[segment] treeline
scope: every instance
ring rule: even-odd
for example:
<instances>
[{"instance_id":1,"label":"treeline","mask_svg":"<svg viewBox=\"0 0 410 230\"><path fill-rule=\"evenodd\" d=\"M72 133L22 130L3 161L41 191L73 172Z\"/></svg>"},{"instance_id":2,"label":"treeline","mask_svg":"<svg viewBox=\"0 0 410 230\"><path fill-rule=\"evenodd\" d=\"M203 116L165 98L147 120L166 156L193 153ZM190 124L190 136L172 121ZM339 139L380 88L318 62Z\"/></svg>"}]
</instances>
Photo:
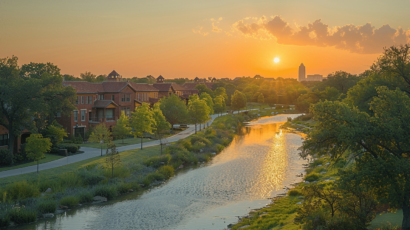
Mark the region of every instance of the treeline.
<instances>
[{"instance_id":1,"label":"treeline","mask_svg":"<svg viewBox=\"0 0 410 230\"><path fill-rule=\"evenodd\" d=\"M343 72L338 72L326 82L316 85L314 90L306 95L302 100L312 100L305 104L310 104L309 110L316 124L303 143L302 157L311 156L318 159L322 156L330 157L332 165L343 165L336 174L339 179L335 183L322 181L303 186L304 202L298 212L297 222L303 225L303 229L367 229L379 210L386 210L403 209L402 229L410 229L410 121L410 45L387 48L370 69L361 76L352 76Z\"/></svg>"}]
</instances>

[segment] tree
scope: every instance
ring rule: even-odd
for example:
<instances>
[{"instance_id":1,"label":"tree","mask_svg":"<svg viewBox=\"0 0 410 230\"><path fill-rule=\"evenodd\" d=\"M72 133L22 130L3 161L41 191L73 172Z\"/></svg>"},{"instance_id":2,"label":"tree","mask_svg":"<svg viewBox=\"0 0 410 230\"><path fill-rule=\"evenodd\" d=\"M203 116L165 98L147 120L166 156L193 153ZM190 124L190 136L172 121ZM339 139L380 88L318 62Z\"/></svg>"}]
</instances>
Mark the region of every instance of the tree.
<instances>
[{"instance_id":1,"label":"tree","mask_svg":"<svg viewBox=\"0 0 410 230\"><path fill-rule=\"evenodd\" d=\"M87 72L83 73L80 74L81 79L85 80L84 81L90 82L94 82L96 81L96 77L98 77L90 72L85 71Z\"/></svg>"},{"instance_id":2,"label":"tree","mask_svg":"<svg viewBox=\"0 0 410 230\"><path fill-rule=\"evenodd\" d=\"M160 108L163 114L171 125L172 129L173 129L174 124L180 123L179 124L186 122L188 118L188 114L187 107L183 101L176 95L172 94L174 95L172 95L168 97L163 97L160 101Z\"/></svg>"},{"instance_id":3,"label":"tree","mask_svg":"<svg viewBox=\"0 0 410 230\"><path fill-rule=\"evenodd\" d=\"M114 126L113 131L113 135L117 137L122 139L122 143L124 144L124 138L131 133L131 127L129 127L130 122L129 121L129 117L125 115L124 111L123 110L120 117L117 121L117 124Z\"/></svg>"},{"instance_id":4,"label":"tree","mask_svg":"<svg viewBox=\"0 0 410 230\"><path fill-rule=\"evenodd\" d=\"M195 90L196 88L199 92L200 93L198 94L207 93L212 97L214 97L214 92L210 89L204 84L199 84L195 86Z\"/></svg>"},{"instance_id":5,"label":"tree","mask_svg":"<svg viewBox=\"0 0 410 230\"><path fill-rule=\"evenodd\" d=\"M217 87L214 91L215 97L220 96L222 96L225 100L226 101L228 100L228 96L226 92L225 88L221 87Z\"/></svg>"},{"instance_id":6,"label":"tree","mask_svg":"<svg viewBox=\"0 0 410 230\"><path fill-rule=\"evenodd\" d=\"M204 92L204 94L203 92L200 96L200 99L205 101L210 109L210 113L209 113L210 115L214 114L213 105L213 101L210 95L209 94Z\"/></svg>"},{"instance_id":7,"label":"tree","mask_svg":"<svg viewBox=\"0 0 410 230\"><path fill-rule=\"evenodd\" d=\"M103 143L108 143L111 139L111 133L107 127L106 127L105 123L101 123L95 127L88 140L89 142L100 143L101 147L101 157L102 155L102 147Z\"/></svg>"},{"instance_id":8,"label":"tree","mask_svg":"<svg viewBox=\"0 0 410 230\"><path fill-rule=\"evenodd\" d=\"M189 103L189 105L188 109L191 120L195 123L195 133L197 133L197 125L198 123L202 123L208 120L209 119L209 115L210 109L204 100L194 100Z\"/></svg>"},{"instance_id":9,"label":"tree","mask_svg":"<svg viewBox=\"0 0 410 230\"><path fill-rule=\"evenodd\" d=\"M31 134L27 139L27 146L26 144L25 151L27 152L27 156L29 159L36 160L37 162L37 173L39 173L39 160L45 157L44 153L50 151L52 145L49 138L45 138L40 134Z\"/></svg>"},{"instance_id":10,"label":"tree","mask_svg":"<svg viewBox=\"0 0 410 230\"><path fill-rule=\"evenodd\" d=\"M112 179L113 177L113 173L115 166L116 166L121 163L120 155L116 148L116 146L114 143L110 142L108 145L108 147L110 150L110 152L106 154L106 163L109 168L111 168L112 174Z\"/></svg>"},{"instance_id":11,"label":"tree","mask_svg":"<svg viewBox=\"0 0 410 230\"><path fill-rule=\"evenodd\" d=\"M379 196L393 207L401 207L403 211L403 218L402 229L410 229L410 163L408 158L410 151L410 134L407 130L410 130L410 97L399 89L391 90L383 86L376 88L378 96L373 99L370 104L371 114L361 111L356 107L350 107L346 104L338 101L333 102L327 101L317 103L310 108L317 123L315 130L309 133L303 147L303 156L316 153L321 154L326 152L331 153L333 159L338 159L348 148L357 155L357 164L366 179L367 183L377 189Z\"/></svg>"},{"instance_id":12,"label":"tree","mask_svg":"<svg viewBox=\"0 0 410 230\"><path fill-rule=\"evenodd\" d=\"M154 121L152 125L152 128L154 132L156 137L160 140L161 150L161 155L162 153L162 145L163 147L162 140L163 132L170 129L171 127L170 123L166 121L166 119L162 112L158 103L156 103L153 108L152 111L152 116Z\"/></svg>"},{"instance_id":13,"label":"tree","mask_svg":"<svg viewBox=\"0 0 410 230\"><path fill-rule=\"evenodd\" d=\"M215 113L219 114L225 111L226 110L226 106L224 97L221 95L214 98L214 109Z\"/></svg>"},{"instance_id":14,"label":"tree","mask_svg":"<svg viewBox=\"0 0 410 230\"><path fill-rule=\"evenodd\" d=\"M237 110L239 114L239 111L240 109L245 107L246 105L246 96L242 93L240 91L236 90L234 94L232 95L231 100L231 107L233 110Z\"/></svg>"},{"instance_id":15,"label":"tree","mask_svg":"<svg viewBox=\"0 0 410 230\"><path fill-rule=\"evenodd\" d=\"M135 137L141 137L141 150L143 147L143 136L144 132L151 133L152 133L152 125L155 121L152 116L152 114L147 103L142 103L142 106L137 107L135 111L131 113L131 120L130 125L133 130L132 133Z\"/></svg>"},{"instance_id":16,"label":"tree","mask_svg":"<svg viewBox=\"0 0 410 230\"><path fill-rule=\"evenodd\" d=\"M45 137L50 138L50 140L53 146L56 146L62 141L64 137L67 137L67 133L65 129L55 121L54 120L53 124L48 126L45 132Z\"/></svg>"},{"instance_id":17,"label":"tree","mask_svg":"<svg viewBox=\"0 0 410 230\"><path fill-rule=\"evenodd\" d=\"M264 103L265 102L264 97L262 93L260 93L257 100L258 103Z\"/></svg>"}]
</instances>

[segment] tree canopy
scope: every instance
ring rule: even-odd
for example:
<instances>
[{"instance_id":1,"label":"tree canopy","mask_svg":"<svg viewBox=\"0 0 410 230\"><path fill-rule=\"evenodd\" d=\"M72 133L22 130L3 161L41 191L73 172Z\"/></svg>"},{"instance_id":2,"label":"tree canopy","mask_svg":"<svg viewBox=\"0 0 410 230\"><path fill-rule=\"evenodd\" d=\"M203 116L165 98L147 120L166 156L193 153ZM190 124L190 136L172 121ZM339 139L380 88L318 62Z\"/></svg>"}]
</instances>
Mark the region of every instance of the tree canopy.
<instances>
[{"instance_id":1,"label":"tree canopy","mask_svg":"<svg viewBox=\"0 0 410 230\"><path fill-rule=\"evenodd\" d=\"M168 97L163 97L160 101L160 108L163 114L166 118L169 123L170 123L172 127L172 129L174 124L181 124L186 122L188 118L188 114L187 107L183 101L176 95L172 94L174 95L172 95Z\"/></svg>"}]
</instances>

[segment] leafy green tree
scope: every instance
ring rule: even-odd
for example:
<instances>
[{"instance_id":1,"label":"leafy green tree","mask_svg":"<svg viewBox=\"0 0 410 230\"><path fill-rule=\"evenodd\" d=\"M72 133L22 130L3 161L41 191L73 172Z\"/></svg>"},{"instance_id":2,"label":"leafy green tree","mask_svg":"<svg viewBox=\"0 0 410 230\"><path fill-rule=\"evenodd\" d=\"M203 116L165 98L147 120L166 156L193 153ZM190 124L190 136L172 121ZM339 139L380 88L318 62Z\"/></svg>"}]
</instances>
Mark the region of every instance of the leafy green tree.
<instances>
[{"instance_id":1,"label":"leafy green tree","mask_svg":"<svg viewBox=\"0 0 410 230\"><path fill-rule=\"evenodd\" d=\"M239 114L239 110L245 107L246 105L246 96L242 93L240 91L236 90L234 94L232 95L231 100L231 107L233 110L237 110Z\"/></svg>"},{"instance_id":2,"label":"leafy green tree","mask_svg":"<svg viewBox=\"0 0 410 230\"><path fill-rule=\"evenodd\" d=\"M226 109L225 98L221 95L220 95L214 98L214 109L215 113L219 114L226 111Z\"/></svg>"},{"instance_id":3,"label":"leafy green tree","mask_svg":"<svg viewBox=\"0 0 410 230\"><path fill-rule=\"evenodd\" d=\"M102 82L106 80L107 79L107 75L100 75L96 77L95 81L98 82Z\"/></svg>"},{"instance_id":4,"label":"leafy green tree","mask_svg":"<svg viewBox=\"0 0 410 230\"><path fill-rule=\"evenodd\" d=\"M195 86L195 90L196 88L199 92L200 93L198 94L207 93L212 97L214 97L214 92L210 89L204 84L199 84Z\"/></svg>"},{"instance_id":5,"label":"leafy green tree","mask_svg":"<svg viewBox=\"0 0 410 230\"><path fill-rule=\"evenodd\" d=\"M89 142L100 143L101 147L101 157L102 155L102 146L104 143L108 143L111 139L111 133L107 127L106 127L105 123L101 123L94 128L88 140Z\"/></svg>"},{"instance_id":6,"label":"leafy green tree","mask_svg":"<svg viewBox=\"0 0 410 230\"><path fill-rule=\"evenodd\" d=\"M187 107L183 101L176 95L172 95L168 97L163 97L160 101L160 108L163 114L171 125L172 129L173 129L174 124L180 124L186 122L188 118L188 114Z\"/></svg>"},{"instance_id":7,"label":"leafy green tree","mask_svg":"<svg viewBox=\"0 0 410 230\"><path fill-rule=\"evenodd\" d=\"M162 139L164 131L168 130L171 128L171 124L168 122L167 121L165 117L162 113L162 112L158 103L156 103L153 108L152 111L152 116L155 122L152 123L152 128L156 137L160 140L161 150L161 155L162 153L163 146Z\"/></svg>"},{"instance_id":8,"label":"leafy green tree","mask_svg":"<svg viewBox=\"0 0 410 230\"><path fill-rule=\"evenodd\" d=\"M85 80L83 81L92 82L96 82L96 77L98 77L90 72L85 71L87 72L83 73L80 74L81 79Z\"/></svg>"},{"instance_id":9,"label":"leafy green tree","mask_svg":"<svg viewBox=\"0 0 410 230\"><path fill-rule=\"evenodd\" d=\"M122 143L124 143L124 138L131 133L131 127L129 127L130 124L129 117L125 115L124 111L122 111L121 115L113 129L113 135L117 137L122 139Z\"/></svg>"},{"instance_id":10,"label":"leafy green tree","mask_svg":"<svg viewBox=\"0 0 410 230\"><path fill-rule=\"evenodd\" d=\"M110 168L111 168L112 175L112 179L113 177L114 168L121 163L120 155L116 148L116 146L114 143L110 142L108 145L108 147L110 150L106 155L106 165Z\"/></svg>"},{"instance_id":11,"label":"leafy green tree","mask_svg":"<svg viewBox=\"0 0 410 230\"><path fill-rule=\"evenodd\" d=\"M225 88L221 87L217 87L214 91L215 97L222 96L226 102L228 100L228 96L226 92Z\"/></svg>"},{"instance_id":12,"label":"leafy green tree","mask_svg":"<svg viewBox=\"0 0 410 230\"><path fill-rule=\"evenodd\" d=\"M209 118L210 109L204 100L199 100L190 101L188 109L191 120L195 123L195 133L197 133L197 124L200 123L206 122Z\"/></svg>"},{"instance_id":13,"label":"leafy green tree","mask_svg":"<svg viewBox=\"0 0 410 230\"><path fill-rule=\"evenodd\" d=\"M53 146L57 146L62 140L63 142L63 138L68 136L66 130L60 125L55 121L54 120L53 124L48 126L45 133L45 137L49 138L52 143Z\"/></svg>"},{"instance_id":14,"label":"leafy green tree","mask_svg":"<svg viewBox=\"0 0 410 230\"><path fill-rule=\"evenodd\" d=\"M141 139L141 150L143 147L143 138L144 132L151 133L152 133L152 124L154 124L155 120L153 119L152 114L147 103L142 103L142 106L137 107L135 111L131 113L131 119L130 126L133 130L132 133L134 137L138 137L138 135Z\"/></svg>"},{"instance_id":15,"label":"leafy green tree","mask_svg":"<svg viewBox=\"0 0 410 230\"><path fill-rule=\"evenodd\" d=\"M49 138L45 138L40 134L31 134L27 139L27 144L25 148L25 150L27 153L27 157L30 159L37 161L37 173L39 173L39 160L45 157L44 153L50 151L52 145Z\"/></svg>"},{"instance_id":16,"label":"leafy green tree","mask_svg":"<svg viewBox=\"0 0 410 230\"><path fill-rule=\"evenodd\" d=\"M210 95L206 93L203 93L200 95L200 99L205 101L210 109L210 115L214 114L213 105L213 101Z\"/></svg>"},{"instance_id":17,"label":"leafy green tree","mask_svg":"<svg viewBox=\"0 0 410 230\"><path fill-rule=\"evenodd\" d=\"M318 103L312 106L311 110L317 123L316 128L309 133L303 147L303 156L316 153L320 154L328 152L332 154L332 158L337 159L348 149L357 154L358 167L363 169L359 171L365 174L367 183L378 189L378 194L393 207L401 207L403 211L403 229L410 229L410 163L408 157L410 150L410 134L407 130L410 130L410 98L399 89L391 90L384 86L376 88L378 96L373 99L370 104L371 115L361 111L356 107L350 107L346 104L338 101L333 102L327 101Z\"/></svg>"},{"instance_id":18,"label":"leafy green tree","mask_svg":"<svg viewBox=\"0 0 410 230\"><path fill-rule=\"evenodd\" d=\"M264 103L265 101L263 94L260 93L258 97L258 98L257 102L260 103Z\"/></svg>"}]
</instances>

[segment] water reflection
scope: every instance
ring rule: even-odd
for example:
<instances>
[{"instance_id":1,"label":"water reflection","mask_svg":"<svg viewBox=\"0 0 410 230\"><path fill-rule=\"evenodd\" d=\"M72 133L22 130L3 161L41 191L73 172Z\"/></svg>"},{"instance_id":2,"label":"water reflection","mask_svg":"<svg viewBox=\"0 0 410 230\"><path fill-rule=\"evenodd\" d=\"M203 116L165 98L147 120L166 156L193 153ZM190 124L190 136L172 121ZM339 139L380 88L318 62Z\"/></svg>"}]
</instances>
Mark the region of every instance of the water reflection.
<instances>
[{"instance_id":1,"label":"water reflection","mask_svg":"<svg viewBox=\"0 0 410 230\"><path fill-rule=\"evenodd\" d=\"M294 134L281 132L279 125L286 121L286 115L262 119L242 128L239 133L242 133L225 150L214 158L209 164L180 173L163 186L154 189L138 198L134 193L125 197L121 197L119 201L99 206L91 206L80 209L46 222L38 222L18 229L172 229L224 229L228 224L237 221L236 216L245 215L251 208L259 208L270 202L268 198L284 192L283 188L301 179L294 176L303 172L302 164L306 163L297 155L297 149L301 144L301 136Z\"/></svg>"}]
</instances>

